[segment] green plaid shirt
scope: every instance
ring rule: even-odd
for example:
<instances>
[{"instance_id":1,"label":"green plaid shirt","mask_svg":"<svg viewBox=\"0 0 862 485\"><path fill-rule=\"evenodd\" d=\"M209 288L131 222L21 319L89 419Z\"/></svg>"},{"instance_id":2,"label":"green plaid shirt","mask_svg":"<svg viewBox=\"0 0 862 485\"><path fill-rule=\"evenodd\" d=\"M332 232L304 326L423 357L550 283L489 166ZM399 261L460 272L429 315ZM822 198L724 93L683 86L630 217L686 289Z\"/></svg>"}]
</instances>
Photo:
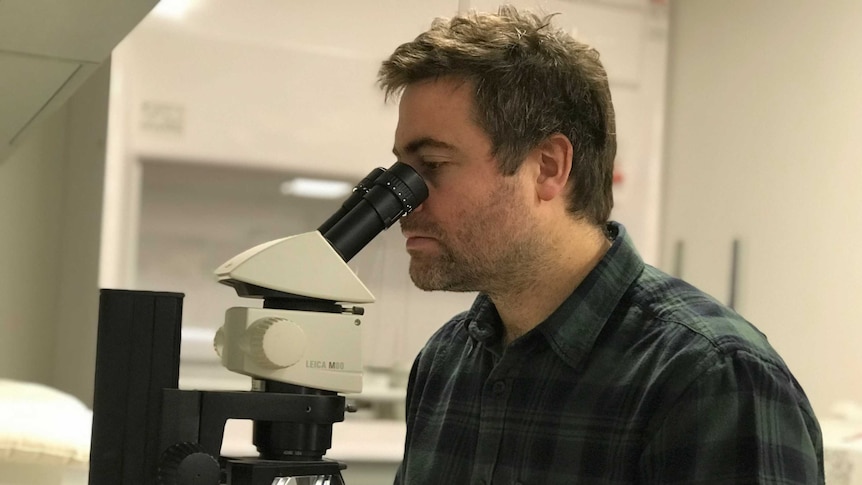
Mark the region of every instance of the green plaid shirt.
<instances>
[{"instance_id":1,"label":"green plaid shirt","mask_svg":"<svg viewBox=\"0 0 862 485\"><path fill-rule=\"evenodd\" d=\"M408 386L406 450L395 483L409 485L434 484L548 485L553 484L823 484L822 443L818 424L804 392L765 337L741 317L702 292L643 263L621 226L613 223L607 227L614 239L611 249L575 292L545 321L503 350L499 315L488 298L480 294L470 310L452 319L431 338L414 363Z\"/></svg>"}]
</instances>

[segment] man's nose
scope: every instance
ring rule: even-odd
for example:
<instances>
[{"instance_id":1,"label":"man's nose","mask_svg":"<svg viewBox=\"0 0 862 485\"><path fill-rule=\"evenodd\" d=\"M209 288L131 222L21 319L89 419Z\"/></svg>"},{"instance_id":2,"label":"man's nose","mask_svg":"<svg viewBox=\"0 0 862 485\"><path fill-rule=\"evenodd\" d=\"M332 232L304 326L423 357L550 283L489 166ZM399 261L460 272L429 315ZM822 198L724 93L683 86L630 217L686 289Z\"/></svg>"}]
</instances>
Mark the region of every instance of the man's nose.
<instances>
[{"instance_id":1,"label":"man's nose","mask_svg":"<svg viewBox=\"0 0 862 485\"><path fill-rule=\"evenodd\" d=\"M414 214L418 213L423 211L424 209L425 202L423 202L411 211L400 218L399 223L402 227L402 229L405 224L409 226L416 223L417 218Z\"/></svg>"}]
</instances>

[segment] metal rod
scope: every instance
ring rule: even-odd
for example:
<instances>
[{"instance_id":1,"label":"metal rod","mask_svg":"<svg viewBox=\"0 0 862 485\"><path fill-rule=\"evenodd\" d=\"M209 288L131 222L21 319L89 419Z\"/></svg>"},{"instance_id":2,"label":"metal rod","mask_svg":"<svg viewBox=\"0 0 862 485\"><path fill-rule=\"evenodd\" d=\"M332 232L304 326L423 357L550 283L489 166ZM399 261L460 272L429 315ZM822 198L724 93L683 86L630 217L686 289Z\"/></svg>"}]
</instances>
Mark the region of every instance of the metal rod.
<instances>
[{"instance_id":1,"label":"metal rod","mask_svg":"<svg viewBox=\"0 0 862 485\"><path fill-rule=\"evenodd\" d=\"M732 243L731 265L730 272L730 280L729 297L728 306L735 311L737 302L738 274L739 255L741 243L739 239L735 238Z\"/></svg>"},{"instance_id":2,"label":"metal rod","mask_svg":"<svg viewBox=\"0 0 862 485\"><path fill-rule=\"evenodd\" d=\"M678 278L682 278L683 265L684 251L684 243L681 239L676 242L674 250L673 266L672 270L674 276Z\"/></svg>"}]
</instances>

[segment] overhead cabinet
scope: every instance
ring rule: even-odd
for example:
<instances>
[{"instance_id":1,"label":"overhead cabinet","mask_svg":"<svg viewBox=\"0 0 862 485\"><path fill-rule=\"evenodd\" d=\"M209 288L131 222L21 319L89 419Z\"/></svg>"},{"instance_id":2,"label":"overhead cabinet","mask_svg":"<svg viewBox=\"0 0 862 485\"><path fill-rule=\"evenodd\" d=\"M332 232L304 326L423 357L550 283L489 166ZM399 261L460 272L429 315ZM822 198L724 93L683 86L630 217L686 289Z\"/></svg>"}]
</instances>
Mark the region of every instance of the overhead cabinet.
<instances>
[{"instance_id":1,"label":"overhead cabinet","mask_svg":"<svg viewBox=\"0 0 862 485\"><path fill-rule=\"evenodd\" d=\"M39 0L17 1L0 0L0 96L0 163L33 125L64 104L83 82L109 57L112 50L143 18L159 0L129 0L121 2L110 0Z\"/></svg>"}]
</instances>

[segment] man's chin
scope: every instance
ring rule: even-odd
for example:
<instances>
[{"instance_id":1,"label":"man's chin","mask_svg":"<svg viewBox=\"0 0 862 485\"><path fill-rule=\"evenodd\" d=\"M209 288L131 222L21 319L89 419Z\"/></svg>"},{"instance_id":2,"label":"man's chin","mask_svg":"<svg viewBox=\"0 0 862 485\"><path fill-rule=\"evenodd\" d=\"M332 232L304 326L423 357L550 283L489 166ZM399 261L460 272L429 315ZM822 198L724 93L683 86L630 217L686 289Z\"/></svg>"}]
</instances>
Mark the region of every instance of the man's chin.
<instances>
[{"instance_id":1,"label":"man's chin","mask_svg":"<svg viewBox=\"0 0 862 485\"><path fill-rule=\"evenodd\" d=\"M440 284L439 277L432 269L425 267L417 268L418 265L411 261L409 273L411 279L415 286L420 289L426 291L437 291L442 289Z\"/></svg>"},{"instance_id":2,"label":"man's chin","mask_svg":"<svg viewBox=\"0 0 862 485\"><path fill-rule=\"evenodd\" d=\"M414 256L410 259L409 272L410 277L416 287L425 291L434 291L445 290L447 285L447 279L441 263L437 258L425 258Z\"/></svg>"},{"instance_id":3,"label":"man's chin","mask_svg":"<svg viewBox=\"0 0 862 485\"><path fill-rule=\"evenodd\" d=\"M419 264L415 261L411 261L409 273L412 281L416 287L424 291L472 292L477 290L470 285L466 285L454 275L441 270L440 265L431 266L427 266Z\"/></svg>"}]
</instances>

